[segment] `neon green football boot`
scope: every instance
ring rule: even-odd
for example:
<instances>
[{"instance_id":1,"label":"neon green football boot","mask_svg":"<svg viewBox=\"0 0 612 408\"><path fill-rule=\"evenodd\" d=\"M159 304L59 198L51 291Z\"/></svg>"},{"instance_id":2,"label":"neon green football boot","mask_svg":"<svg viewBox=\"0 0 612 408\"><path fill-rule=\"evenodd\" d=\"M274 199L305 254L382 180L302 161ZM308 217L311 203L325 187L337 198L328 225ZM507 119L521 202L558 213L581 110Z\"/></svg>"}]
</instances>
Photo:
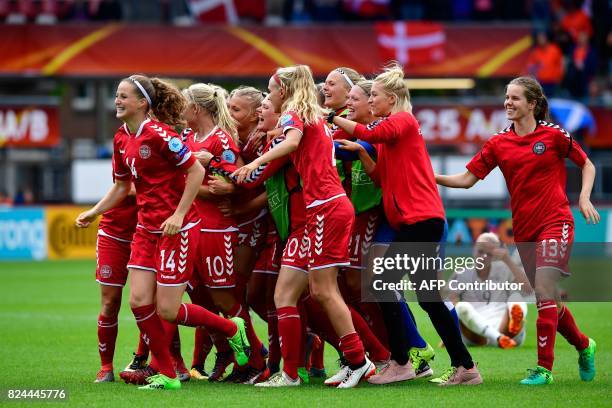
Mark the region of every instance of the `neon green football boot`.
<instances>
[{"instance_id":1,"label":"neon green football boot","mask_svg":"<svg viewBox=\"0 0 612 408\"><path fill-rule=\"evenodd\" d=\"M588 347L583 350L579 352L579 357L578 361L579 367L579 374L582 381L591 381L594 379L596 371L595 368L595 360L594 360L596 348L596 344L593 339L589 338L589 343Z\"/></svg>"},{"instance_id":2,"label":"neon green football boot","mask_svg":"<svg viewBox=\"0 0 612 408\"><path fill-rule=\"evenodd\" d=\"M309 373L306 369L305 367L298 367L297 371L298 373L298 375L301 380L303 384L309 384L310 382Z\"/></svg>"},{"instance_id":3,"label":"neon green football boot","mask_svg":"<svg viewBox=\"0 0 612 408\"><path fill-rule=\"evenodd\" d=\"M442 375L436 378L431 379L428 381L432 383L439 384L446 383L449 379L455 372L457 370L456 367L451 367L446 370Z\"/></svg>"},{"instance_id":4,"label":"neon green football boot","mask_svg":"<svg viewBox=\"0 0 612 408\"><path fill-rule=\"evenodd\" d=\"M250 344L247 337L245 327L245 323L243 319L239 317L232 317L230 320L234 322L237 326L238 330L234 336L228 339L230 346L234 352L235 359L238 366L243 366L247 364L249 359L250 351Z\"/></svg>"},{"instance_id":5,"label":"neon green football boot","mask_svg":"<svg viewBox=\"0 0 612 408\"><path fill-rule=\"evenodd\" d=\"M137 388L139 389L144 390L177 390L181 388L181 381L177 378L170 378L162 374L158 374L147 378L148 384Z\"/></svg>"},{"instance_id":6,"label":"neon green football boot","mask_svg":"<svg viewBox=\"0 0 612 408\"><path fill-rule=\"evenodd\" d=\"M547 385L553 383L553 377L551 371L538 365L535 369L528 369L529 375L524 379L520 381L520 385Z\"/></svg>"}]
</instances>

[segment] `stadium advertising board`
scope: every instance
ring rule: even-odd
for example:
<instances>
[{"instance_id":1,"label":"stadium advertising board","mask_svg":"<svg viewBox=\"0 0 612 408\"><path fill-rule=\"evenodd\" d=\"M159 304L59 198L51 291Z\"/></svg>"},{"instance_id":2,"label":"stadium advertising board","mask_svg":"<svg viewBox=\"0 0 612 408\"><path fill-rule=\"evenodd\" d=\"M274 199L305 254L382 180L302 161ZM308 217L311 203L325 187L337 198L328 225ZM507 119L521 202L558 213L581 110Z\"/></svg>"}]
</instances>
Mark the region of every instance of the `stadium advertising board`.
<instances>
[{"instance_id":1,"label":"stadium advertising board","mask_svg":"<svg viewBox=\"0 0 612 408\"><path fill-rule=\"evenodd\" d=\"M416 104L414 109L415 115L419 122L423 136L429 144L441 145L482 144L493 135L509 125L502 104L501 99L499 105L467 105L463 104L435 105ZM596 125L588 131L584 143L593 147L606 148L612 147L612 116L609 109L601 108L591 108L590 112ZM562 119L554 117L554 111L552 121L564 127L571 132L575 132L570 123L564 123Z\"/></svg>"},{"instance_id":2,"label":"stadium advertising board","mask_svg":"<svg viewBox=\"0 0 612 408\"><path fill-rule=\"evenodd\" d=\"M75 225L75 220L78 215L90 207L64 206L47 207L46 212L49 259L72 259L95 258L96 252L97 227L98 221L94 223L88 228L77 228Z\"/></svg>"},{"instance_id":3,"label":"stadium advertising board","mask_svg":"<svg viewBox=\"0 0 612 408\"><path fill-rule=\"evenodd\" d=\"M0 208L0 260L41 260L47 258L47 232L43 208Z\"/></svg>"},{"instance_id":4,"label":"stadium advertising board","mask_svg":"<svg viewBox=\"0 0 612 408\"><path fill-rule=\"evenodd\" d=\"M501 25L497 24L459 25L409 21L405 22L382 22L371 24L266 27L260 26L225 26L209 24L195 27L160 26L128 24L86 25L81 24L63 25L6 25L0 38L0 46L4 57L0 62L0 73L21 75L25 72L32 74L71 76L124 76L134 72L166 76L229 77L267 77L279 66L308 64L316 76L323 76L336 67L341 66L351 67L362 73L375 73L390 59L397 60L405 65L409 77L510 77L521 73L526 63L531 42L530 28L524 25ZM139 49L139 58L124 58ZM66 52L70 52L71 58L63 58ZM163 58L159 58L159 50L163 50Z\"/></svg>"},{"instance_id":5,"label":"stadium advertising board","mask_svg":"<svg viewBox=\"0 0 612 408\"><path fill-rule=\"evenodd\" d=\"M511 215L510 210L466 210L452 209L447 211L448 231L447 242L457 244L473 243L482 232L493 232L499 235L502 242L506 244L512 244L513 240ZM578 209L572 209L575 225L575 242L597 243L612 242L612 219L610 210L600 210L601 222L596 225L587 225Z\"/></svg>"},{"instance_id":6,"label":"stadium advertising board","mask_svg":"<svg viewBox=\"0 0 612 408\"><path fill-rule=\"evenodd\" d=\"M20 106L0 105L0 147L48 147L56 145L60 140L59 117L57 107L51 106Z\"/></svg>"}]
</instances>

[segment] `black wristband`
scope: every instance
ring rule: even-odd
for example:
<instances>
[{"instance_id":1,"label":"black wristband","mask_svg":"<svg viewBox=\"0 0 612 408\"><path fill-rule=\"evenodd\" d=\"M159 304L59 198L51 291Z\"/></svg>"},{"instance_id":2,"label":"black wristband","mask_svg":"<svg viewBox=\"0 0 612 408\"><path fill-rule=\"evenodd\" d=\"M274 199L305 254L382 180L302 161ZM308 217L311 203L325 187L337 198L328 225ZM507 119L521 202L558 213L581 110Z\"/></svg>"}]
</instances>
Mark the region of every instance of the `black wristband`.
<instances>
[{"instance_id":1,"label":"black wristband","mask_svg":"<svg viewBox=\"0 0 612 408\"><path fill-rule=\"evenodd\" d=\"M333 124L333 120L336 114L335 111L331 111L328 115L327 118L327 122L331 124Z\"/></svg>"}]
</instances>

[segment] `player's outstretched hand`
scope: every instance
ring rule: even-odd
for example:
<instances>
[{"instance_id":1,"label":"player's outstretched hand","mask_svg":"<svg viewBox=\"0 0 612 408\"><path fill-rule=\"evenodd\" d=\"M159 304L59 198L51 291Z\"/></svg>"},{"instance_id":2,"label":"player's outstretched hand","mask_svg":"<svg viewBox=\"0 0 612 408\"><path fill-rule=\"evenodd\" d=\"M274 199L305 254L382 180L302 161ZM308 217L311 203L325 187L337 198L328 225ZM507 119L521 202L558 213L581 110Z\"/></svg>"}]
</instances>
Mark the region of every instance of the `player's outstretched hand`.
<instances>
[{"instance_id":1,"label":"player's outstretched hand","mask_svg":"<svg viewBox=\"0 0 612 408\"><path fill-rule=\"evenodd\" d=\"M75 225L80 228L86 228L97 218L97 214L95 214L91 209L81 213L76 219L75 221Z\"/></svg>"},{"instance_id":2,"label":"player's outstretched hand","mask_svg":"<svg viewBox=\"0 0 612 408\"><path fill-rule=\"evenodd\" d=\"M579 199L579 208L581 213L585 219L588 224L596 224L600 222L600 216L598 212L593 205L589 199Z\"/></svg>"},{"instance_id":3,"label":"player's outstretched hand","mask_svg":"<svg viewBox=\"0 0 612 408\"><path fill-rule=\"evenodd\" d=\"M237 178L237 182L240 183L244 181L258 166L255 161L252 162L247 164L241 167L234 172L231 176L233 176Z\"/></svg>"},{"instance_id":4,"label":"player's outstretched hand","mask_svg":"<svg viewBox=\"0 0 612 408\"><path fill-rule=\"evenodd\" d=\"M176 235L180 230L182 226L183 220L183 216L178 215L175 213L167 219L161 224L161 228L163 232L163 235L169 236Z\"/></svg>"}]
</instances>

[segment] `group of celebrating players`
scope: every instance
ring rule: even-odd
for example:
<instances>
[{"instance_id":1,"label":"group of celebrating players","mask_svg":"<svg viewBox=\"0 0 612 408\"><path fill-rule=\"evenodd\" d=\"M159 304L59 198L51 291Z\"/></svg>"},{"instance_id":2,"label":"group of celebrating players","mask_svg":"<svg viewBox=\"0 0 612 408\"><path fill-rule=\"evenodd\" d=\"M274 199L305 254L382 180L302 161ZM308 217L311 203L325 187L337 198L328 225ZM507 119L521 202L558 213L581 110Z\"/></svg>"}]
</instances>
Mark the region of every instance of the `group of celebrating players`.
<instances>
[{"instance_id":1,"label":"group of celebrating players","mask_svg":"<svg viewBox=\"0 0 612 408\"><path fill-rule=\"evenodd\" d=\"M499 165L508 184L512 205L514 236L516 243L535 243L518 250L537 300L538 365L521 384L551 384L555 337L557 330L578 350L580 378L593 380L595 343L579 330L569 309L557 302L554 281L566 272L573 236L573 221L565 189L565 157L582 168L583 180L579 206L587 222L599 222L599 215L589 200L596 170L578 144L560 127L548 122L548 105L538 81L523 76L508 83L504 106L512 125L491 138L460 175L435 175L411 103L402 67L392 63L371 81L349 68L335 68L317 89L310 68L302 65L280 68L269 79L267 94L251 87L239 87L230 93L215 84L196 83L181 91L167 81L135 74L119 82L115 100L117 118L124 122L114 136L113 186L95 206L79 215L75 225L86 228L101 214L98 232L96 281L100 282L102 305L97 324L101 367L95 382L114 381L113 360L123 285L130 279L130 304L140 332L138 348L130 365L119 376L143 389L178 389L189 378L250 384L260 387L299 386L313 376L327 377L323 363L323 344L327 342L339 353L341 368L324 383L339 388L353 388L362 380L381 385L432 375L433 348L420 336L414 317L401 293L378 293L367 288L373 255L391 254L394 242L430 243L431 252L444 242L446 231L445 213L437 185L468 189ZM455 311L437 290L415 293L450 355L451 367L432 381L442 386L481 384L483 379L462 338ZM196 328L191 370L186 369L181 353L177 324ZM268 347L255 334L249 308L268 323ZM436 278L438 271L421 268L409 278L417 283ZM203 365L213 345L216 349L214 369L207 375ZM501 347L512 347L517 343L504 334L497 339ZM511 323L517 334L524 323L520 312ZM182 303L185 289L193 303Z\"/></svg>"}]
</instances>

